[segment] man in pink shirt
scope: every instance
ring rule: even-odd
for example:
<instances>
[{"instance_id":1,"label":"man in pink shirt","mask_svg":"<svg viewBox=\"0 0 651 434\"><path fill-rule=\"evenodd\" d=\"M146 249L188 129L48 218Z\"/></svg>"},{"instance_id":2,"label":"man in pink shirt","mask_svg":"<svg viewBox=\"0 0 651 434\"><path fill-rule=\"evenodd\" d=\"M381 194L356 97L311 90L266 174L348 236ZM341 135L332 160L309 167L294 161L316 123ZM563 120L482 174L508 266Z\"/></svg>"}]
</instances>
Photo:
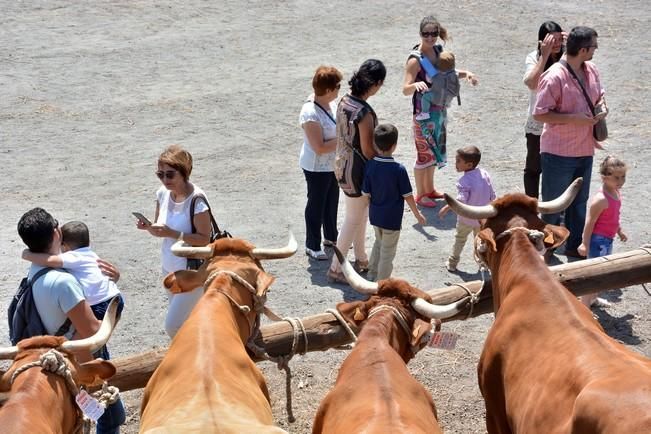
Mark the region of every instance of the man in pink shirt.
<instances>
[{"instance_id":1,"label":"man in pink shirt","mask_svg":"<svg viewBox=\"0 0 651 434\"><path fill-rule=\"evenodd\" d=\"M593 125L607 113L598 71L595 65L590 62L597 47L597 32L590 27L573 27L567 39L566 53L559 62L552 65L541 77L538 84L537 97L533 113L533 119L544 123L540 144L542 176L541 193L543 201L553 200L562 194L572 181L582 176L584 182L581 190L571 205L565 211L565 226L571 231L565 248L566 256L580 257L576 249L581 244L595 147L600 147L593 136ZM594 116L582 91L581 83L587 92L594 106L603 106L603 113ZM542 216L546 223L560 225L560 213ZM568 68L575 72L576 79Z\"/></svg>"}]
</instances>

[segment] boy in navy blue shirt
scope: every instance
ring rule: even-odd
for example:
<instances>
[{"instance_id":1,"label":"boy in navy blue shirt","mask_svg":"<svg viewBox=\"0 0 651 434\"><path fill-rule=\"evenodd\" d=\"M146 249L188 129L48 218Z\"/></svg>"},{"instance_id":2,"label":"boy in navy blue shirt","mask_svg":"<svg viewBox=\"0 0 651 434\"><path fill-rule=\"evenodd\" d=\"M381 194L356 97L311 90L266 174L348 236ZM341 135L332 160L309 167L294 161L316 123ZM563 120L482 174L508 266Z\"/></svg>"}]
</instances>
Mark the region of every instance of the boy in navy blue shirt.
<instances>
[{"instance_id":1,"label":"boy in navy blue shirt","mask_svg":"<svg viewBox=\"0 0 651 434\"><path fill-rule=\"evenodd\" d=\"M379 155L366 163L362 194L370 199L369 218L375 232L375 241L370 258L368 276L370 280L382 280L390 277L393 267L392 263L396 253L404 210L404 202L406 201L419 223L425 225L426 219L416 206L408 174L404 166L394 160L392 156L397 146L398 136L398 131L396 127L390 124L381 124L374 129L374 142Z\"/></svg>"}]
</instances>

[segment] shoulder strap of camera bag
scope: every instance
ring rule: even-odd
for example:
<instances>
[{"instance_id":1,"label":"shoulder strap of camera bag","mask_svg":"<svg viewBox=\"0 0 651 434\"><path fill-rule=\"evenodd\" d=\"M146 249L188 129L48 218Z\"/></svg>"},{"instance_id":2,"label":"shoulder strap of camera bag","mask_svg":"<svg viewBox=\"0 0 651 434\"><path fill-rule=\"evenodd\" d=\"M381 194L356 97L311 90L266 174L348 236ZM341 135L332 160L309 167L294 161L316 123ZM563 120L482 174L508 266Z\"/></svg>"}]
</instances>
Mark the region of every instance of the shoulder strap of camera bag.
<instances>
[{"instance_id":1,"label":"shoulder strap of camera bag","mask_svg":"<svg viewBox=\"0 0 651 434\"><path fill-rule=\"evenodd\" d=\"M197 194L192 198L190 208L190 217L191 223L192 233L196 233L196 228L194 224L194 220L195 206L197 200L201 200L207 205L211 223L211 228L214 235L214 239L220 238L222 237L222 233L218 226L216 221L212 213L210 205L206 197L201 194ZM211 235L211 241L213 241L213 237Z\"/></svg>"},{"instance_id":2,"label":"shoulder strap of camera bag","mask_svg":"<svg viewBox=\"0 0 651 434\"><path fill-rule=\"evenodd\" d=\"M562 59L558 61L567 69L576 80L578 83L589 106L593 115L595 115L595 109L593 104L586 90L576 74L572 68L565 60Z\"/></svg>"}]
</instances>

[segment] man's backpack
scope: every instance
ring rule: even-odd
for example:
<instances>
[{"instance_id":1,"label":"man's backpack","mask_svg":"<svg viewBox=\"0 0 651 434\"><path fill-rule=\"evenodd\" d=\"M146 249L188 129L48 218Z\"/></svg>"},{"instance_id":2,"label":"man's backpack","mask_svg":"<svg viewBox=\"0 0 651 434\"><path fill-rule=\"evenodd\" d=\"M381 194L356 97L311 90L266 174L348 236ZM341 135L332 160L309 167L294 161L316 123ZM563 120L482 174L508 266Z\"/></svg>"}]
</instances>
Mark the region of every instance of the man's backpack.
<instances>
[{"instance_id":1,"label":"man's backpack","mask_svg":"<svg viewBox=\"0 0 651 434\"><path fill-rule=\"evenodd\" d=\"M19 341L34 336L49 335L43 323L37 310L32 291L33 283L54 268L45 268L40 270L30 279L27 277L23 278L16 293L11 302L8 311L9 335L12 345L16 345ZM54 335L59 336L63 335L69 330L71 323L69 318L64 323Z\"/></svg>"}]
</instances>

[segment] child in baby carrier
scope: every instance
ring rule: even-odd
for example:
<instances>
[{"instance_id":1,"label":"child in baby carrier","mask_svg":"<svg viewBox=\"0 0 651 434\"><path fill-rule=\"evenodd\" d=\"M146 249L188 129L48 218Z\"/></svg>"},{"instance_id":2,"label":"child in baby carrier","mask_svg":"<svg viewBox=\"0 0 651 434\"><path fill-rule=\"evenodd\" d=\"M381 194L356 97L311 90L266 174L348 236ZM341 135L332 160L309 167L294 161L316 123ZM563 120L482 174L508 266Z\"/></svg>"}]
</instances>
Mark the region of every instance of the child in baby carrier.
<instances>
[{"instance_id":1,"label":"child in baby carrier","mask_svg":"<svg viewBox=\"0 0 651 434\"><path fill-rule=\"evenodd\" d=\"M444 107L449 106L452 100L456 97L460 103L459 94L460 86L458 77L455 70L455 57L453 53L448 51L444 51L440 53L435 67L425 58L420 62L427 61L429 67L424 66L427 76L426 78L431 82L429 90L423 93L420 102L420 107L415 119L419 121L426 121L430 119L430 112L432 105Z\"/></svg>"}]
</instances>

